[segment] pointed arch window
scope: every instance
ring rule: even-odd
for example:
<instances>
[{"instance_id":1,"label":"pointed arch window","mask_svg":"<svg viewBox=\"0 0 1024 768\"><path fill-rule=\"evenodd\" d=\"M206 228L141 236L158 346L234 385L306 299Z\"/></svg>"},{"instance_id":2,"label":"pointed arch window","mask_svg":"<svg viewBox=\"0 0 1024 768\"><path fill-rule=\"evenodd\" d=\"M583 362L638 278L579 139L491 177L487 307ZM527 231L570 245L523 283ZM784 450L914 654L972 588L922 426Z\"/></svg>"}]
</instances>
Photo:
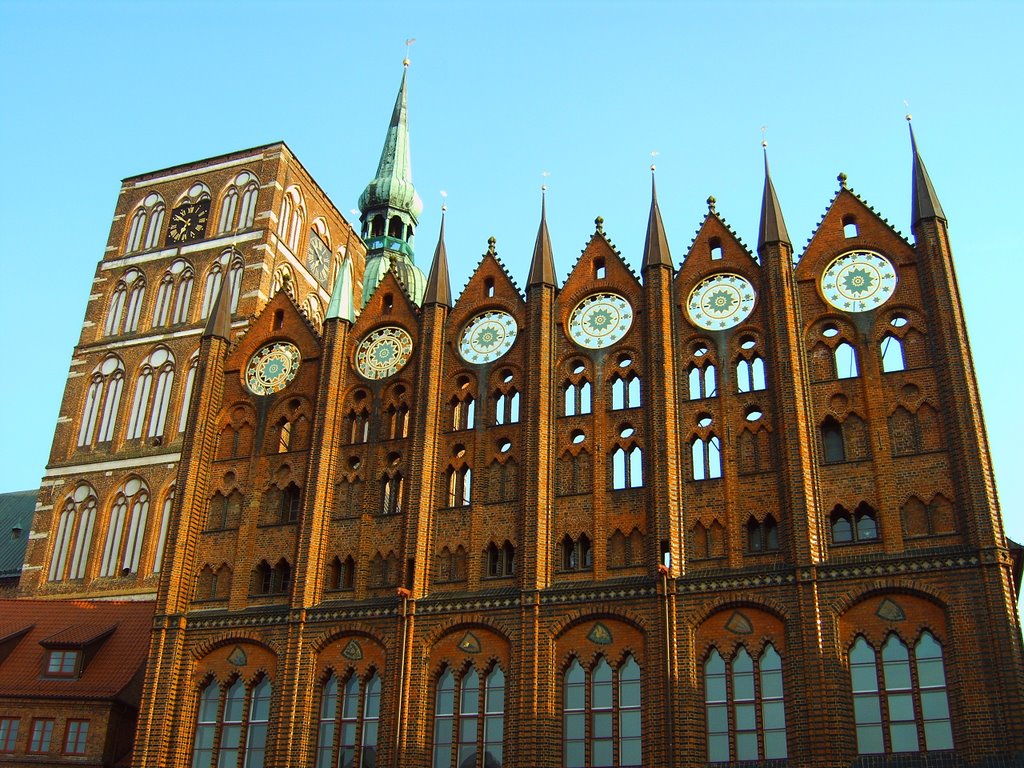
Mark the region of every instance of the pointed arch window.
<instances>
[{"instance_id":1,"label":"pointed arch window","mask_svg":"<svg viewBox=\"0 0 1024 768\"><path fill-rule=\"evenodd\" d=\"M149 512L149 490L145 483L138 479L133 478L120 487L117 492L107 522L107 531L99 576L106 577L131 574L138 571Z\"/></svg>"},{"instance_id":2,"label":"pointed arch window","mask_svg":"<svg viewBox=\"0 0 1024 768\"><path fill-rule=\"evenodd\" d=\"M834 417L828 416L822 423L820 430L823 450L824 463L837 463L846 461L846 453L842 425Z\"/></svg>"},{"instance_id":3,"label":"pointed arch window","mask_svg":"<svg viewBox=\"0 0 1024 768\"><path fill-rule=\"evenodd\" d=\"M581 377L578 381L567 380L563 387L564 409L564 415L569 416L590 414L592 410L592 388L590 382Z\"/></svg>"},{"instance_id":4,"label":"pointed arch window","mask_svg":"<svg viewBox=\"0 0 1024 768\"><path fill-rule=\"evenodd\" d=\"M348 435L350 444L365 443L369 441L370 423L370 419L369 412L364 408L360 410L352 409L346 417L348 424Z\"/></svg>"},{"instance_id":5,"label":"pointed arch window","mask_svg":"<svg viewBox=\"0 0 1024 768\"><path fill-rule=\"evenodd\" d=\"M247 171L242 171L233 180L226 190L221 202L221 209L217 233L225 233L234 230L248 229L254 222L256 198L260 184L254 175Z\"/></svg>"},{"instance_id":6,"label":"pointed arch window","mask_svg":"<svg viewBox=\"0 0 1024 768\"><path fill-rule=\"evenodd\" d=\"M861 635L848 651L858 750L859 754L872 754L948 750L953 748L953 742L942 647L928 630L923 630L912 652L896 633L889 634L881 648L882 664L881 675L877 661L877 650Z\"/></svg>"},{"instance_id":7,"label":"pointed arch window","mask_svg":"<svg viewBox=\"0 0 1024 768\"><path fill-rule=\"evenodd\" d=\"M612 486L614 490L643 487L642 451L638 445L634 444L626 447L616 446L612 453Z\"/></svg>"},{"instance_id":8,"label":"pointed arch window","mask_svg":"<svg viewBox=\"0 0 1024 768\"><path fill-rule=\"evenodd\" d=\"M631 372L624 376L615 376L612 385L612 410L619 410L640 407L640 378L635 372Z\"/></svg>"},{"instance_id":9,"label":"pointed arch window","mask_svg":"<svg viewBox=\"0 0 1024 768\"><path fill-rule=\"evenodd\" d=\"M80 483L72 494L65 502L57 522L54 548L51 554L48 576L48 581L60 581L84 578L90 554L96 511L97 502L94 489L86 483Z\"/></svg>"},{"instance_id":10,"label":"pointed arch window","mask_svg":"<svg viewBox=\"0 0 1024 768\"><path fill-rule=\"evenodd\" d=\"M244 265L240 257L235 254L233 259L231 257L234 252L229 250L220 260L213 265L207 275L201 312L201 319L208 319L218 295L225 270L227 269L230 282L231 310L232 314L236 312L240 294L241 280ZM228 265L230 258L230 268Z\"/></svg>"},{"instance_id":11,"label":"pointed arch window","mask_svg":"<svg viewBox=\"0 0 1024 768\"><path fill-rule=\"evenodd\" d=\"M765 365L764 361L760 356L755 354L750 359L740 358L738 362L736 371L737 379L737 391L743 393L762 390L766 389Z\"/></svg>"},{"instance_id":12,"label":"pointed arch window","mask_svg":"<svg viewBox=\"0 0 1024 768\"><path fill-rule=\"evenodd\" d=\"M125 253L130 253L143 249L150 249L158 246L165 215L165 204L160 195L155 193L150 193L136 210L131 219L125 244Z\"/></svg>"},{"instance_id":13,"label":"pointed arch window","mask_svg":"<svg viewBox=\"0 0 1024 768\"><path fill-rule=\"evenodd\" d=\"M510 387L505 391L498 391L495 395L495 424L498 425L518 423L520 416L520 394L514 387Z\"/></svg>"},{"instance_id":14,"label":"pointed arch window","mask_svg":"<svg viewBox=\"0 0 1024 768\"><path fill-rule=\"evenodd\" d=\"M400 471L395 471L390 474L385 474L382 480L382 514L387 515L399 514L402 510L403 496L403 477Z\"/></svg>"},{"instance_id":15,"label":"pointed arch window","mask_svg":"<svg viewBox=\"0 0 1024 768\"><path fill-rule=\"evenodd\" d=\"M125 439L139 439L145 434L150 438L159 437L164 434L174 376L175 364L173 355L165 347L159 347L150 354L141 366L137 381Z\"/></svg>"},{"instance_id":16,"label":"pointed arch window","mask_svg":"<svg viewBox=\"0 0 1024 768\"><path fill-rule=\"evenodd\" d=\"M133 268L126 271L117 282L112 295L104 329L105 335L109 336L137 331L145 292L145 279L141 272Z\"/></svg>"},{"instance_id":17,"label":"pointed arch window","mask_svg":"<svg viewBox=\"0 0 1024 768\"><path fill-rule=\"evenodd\" d=\"M472 472L468 466L458 468L450 467L447 474L448 494L447 492L448 507L470 506L471 499Z\"/></svg>"},{"instance_id":18,"label":"pointed arch window","mask_svg":"<svg viewBox=\"0 0 1024 768\"><path fill-rule=\"evenodd\" d=\"M875 541L879 538L879 532L876 511L869 505L861 501L852 514L840 505L836 506L830 516L832 543L838 545L860 543Z\"/></svg>"},{"instance_id":19,"label":"pointed arch window","mask_svg":"<svg viewBox=\"0 0 1024 768\"><path fill-rule=\"evenodd\" d=\"M294 254L298 253L299 239L303 228L304 212L304 203L298 187L291 187L286 191L278 223L278 233L281 239Z\"/></svg>"},{"instance_id":20,"label":"pointed arch window","mask_svg":"<svg viewBox=\"0 0 1024 768\"><path fill-rule=\"evenodd\" d=\"M588 672L575 656L563 676L562 716L563 728L563 767L568 768L583 768L587 766L639 766L643 764L642 741L641 679L639 666L631 654L627 654L617 669L613 669L602 654Z\"/></svg>"},{"instance_id":21,"label":"pointed arch window","mask_svg":"<svg viewBox=\"0 0 1024 768\"><path fill-rule=\"evenodd\" d=\"M187 373L182 389L181 400L181 409L178 424L178 432L183 433L187 425L192 396L193 396L196 375L198 368L198 351L191 356Z\"/></svg>"},{"instance_id":22,"label":"pointed arch window","mask_svg":"<svg viewBox=\"0 0 1024 768\"><path fill-rule=\"evenodd\" d=\"M566 571L591 570L593 563L591 542L587 534L581 533L577 540L566 534L561 543L561 570Z\"/></svg>"},{"instance_id":23,"label":"pointed arch window","mask_svg":"<svg viewBox=\"0 0 1024 768\"><path fill-rule=\"evenodd\" d=\"M492 541L486 549L486 559L487 567L486 578L498 578L512 576L514 572L515 547L507 540L500 547Z\"/></svg>"},{"instance_id":24,"label":"pointed arch window","mask_svg":"<svg viewBox=\"0 0 1024 768\"><path fill-rule=\"evenodd\" d=\"M713 363L708 362L702 366L691 365L688 371L688 391L690 400L695 400L716 397L717 393L716 369Z\"/></svg>"},{"instance_id":25,"label":"pointed arch window","mask_svg":"<svg viewBox=\"0 0 1024 768\"><path fill-rule=\"evenodd\" d=\"M378 672L374 670L364 679L351 672L343 680L332 670L321 688L320 712L316 756L316 768L374 768L376 762L381 691L381 682Z\"/></svg>"},{"instance_id":26,"label":"pointed arch window","mask_svg":"<svg viewBox=\"0 0 1024 768\"><path fill-rule=\"evenodd\" d=\"M175 261L169 266L161 280L156 299L152 323L153 327L163 327L169 323L176 324L187 322L193 283L194 279L192 269L188 263L180 259Z\"/></svg>"},{"instance_id":27,"label":"pointed arch window","mask_svg":"<svg viewBox=\"0 0 1024 768\"><path fill-rule=\"evenodd\" d=\"M446 666L435 686L432 768L450 768L454 754L457 768L489 768L503 765L504 706L505 676L500 664L496 664L488 673L482 674L471 664L457 680L450 667Z\"/></svg>"},{"instance_id":28,"label":"pointed arch window","mask_svg":"<svg viewBox=\"0 0 1024 768\"><path fill-rule=\"evenodd\" d=\"M124 380L124 365L115 355L108 355L93 371L90 384L86 396L78 439L78 446L88 446L97 443L109 443L113 438Z\"/></svg>"},{"instance_id":29,"label":"pointed arch window","mask_svg":"<svg viewBox=\"0 0 1024 768\"><path fill-rule=\"evenodd\" d=\"M750 517L747 524L747 543L749 552L754 553L777 551L779 547L779 539L778 526L773 515L769 514L760 523L755 517Z\"/></svg>"},{"instance_id":30,"label":"pointed arch window","mask_svg":"<svg viewBox=\"0 0 1024 768\"><path fill-rule=\"evenodd\" d=\"M691 444L692 476L693 480L704 480L722 478L721 446L719 438L712 434L706 438L696 437Z\"/></svg>"},{"instance_id":31,"label":"pointed arch window","mask_svg":"<svg viewBox=\"0 0 1024 768\"><path fill-rule=\"evenodd\" d=\"M452 426L453 430L464 430L473 429L475 422L475 401L471 394L467 393L461 397L454 398L452 402L453 415Z\"/></svg>"},{"instance_id":32,"label":"pointed arch window","mask_svg":"<svg viewBox=\"0 0 1024 768\"><path fill-rule=\"evenodd\" d=\"M172 486L167 493L162 506L161 517L158 532L158 539L153 562L153 572L156 573L160 572L168 534L171 513L173 506L175 488Z\"/></svg>"},{"instance_id":33,"label":"pointed arch window","mask_svg":"<svg viewBox=\"0 0 1024 768\"><path fill-rule=\"evenodd\" d=\"M880 345L880 353L883 373L896 372L905 370L905 361L902 341L896 336L888 333L883 339Z\"/></svg>"},{"instance_id":34,"label":"pointed arch window","mask_svg":"<svg viewBox=\"0 0 1024 768\"><path fill-rule=\"evenodd\" d=\"M835 377L838 379L859 378L859 371L857 355L855 348L846 341L842 341L835 348L833 354L833 360L835 368Z\"/></svg>"},{"instance_id":35,"label":"pointed arch window","mask_svg":"<svg viewBox=\"0 0 1024 768\"><path fill-rule=\"evenodd\" d=\"M241 678L235 678L222 688L212 678L200 694L191 764L192 768L207 768L243 765L247 768L264 768L266 739L269 722L272 686L268 677L261 677L249 688Z\"/></svg>"},{"instance_id":36,"label":"pointed arch window","mask_svg":"<svg viewBox=\"0 0 1024 768\"><path fill-rule=\"evenodd\" d=\"M728 664L716 647L712 648L704 664L705 709L708 762L753 761L764 759L779 759L788 757L781 657L770 642L762 652L756 666L745 646L740 645Z\"/></svg>"}]
</instances>

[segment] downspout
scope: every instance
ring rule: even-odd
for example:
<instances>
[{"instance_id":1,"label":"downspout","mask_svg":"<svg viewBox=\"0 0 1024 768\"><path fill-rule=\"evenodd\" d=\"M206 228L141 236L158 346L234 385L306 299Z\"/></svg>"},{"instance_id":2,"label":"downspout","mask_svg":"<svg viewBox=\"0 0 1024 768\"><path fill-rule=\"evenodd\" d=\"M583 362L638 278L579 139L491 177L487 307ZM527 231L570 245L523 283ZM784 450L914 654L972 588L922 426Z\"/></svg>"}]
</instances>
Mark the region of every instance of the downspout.
<instances>
[{"instance_id":1,"label":"downspout","mask_svg":"<svg viewBox=\"0 0 1024 768\"><path fill-rule=\"evenodd\" d=\"M404 731L403 722L406 680L406 662L408 639L408 604L411 593L408 589L399 587L397 591L400 598L399 629L401 635L398 685L398 694L396 712L396 723L393 750L393 764L395 768L403 768L400 760L402 736Z\"/></svg>"},{"instance_id":2,"label":"downspout","mask_svg":"<svg viewBox=\"0 0 1024 768\"><path fill-rule=\"evenodd\" d=\"M673 636L670 620L670 602L668 583L670 572L670 567L659 563L658 569L661 580L663 605L665 661L665 685L670 686L672 679L672 656L674 651ZM666 697L667 729L667 765L674 765L674 733L673 698L670 694Z\"/></svg>"}]
</instances>

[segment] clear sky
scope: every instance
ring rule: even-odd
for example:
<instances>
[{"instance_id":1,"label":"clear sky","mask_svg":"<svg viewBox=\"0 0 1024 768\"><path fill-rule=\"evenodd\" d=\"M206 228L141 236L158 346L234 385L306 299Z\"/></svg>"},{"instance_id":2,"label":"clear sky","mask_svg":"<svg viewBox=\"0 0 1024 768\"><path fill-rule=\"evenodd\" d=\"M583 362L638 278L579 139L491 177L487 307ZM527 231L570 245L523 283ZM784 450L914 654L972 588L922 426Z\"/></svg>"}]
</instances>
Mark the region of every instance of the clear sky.
<instances>
[{"instance_id":1,"label":"clear sky","mask_svg":"<svg viewBox=\"0 0 1024 768\"><path fill-rule=\"evenodd\" d=\"M0 137L6 183L0 186L0 251L8 280L0 306L0 357L9 366L0 391L3 444L0 491L35 488L44 470L62 393L96 264L103 254L120 178L277 140L285 140L344 213L350 210L375 169L400 77L405 38L416 38L408 81L414 179L426 206L418 232L418 259L426 271L438 227L441 189L449 193L446 237L454 289L460 290L494 234L501 259L523 286L539 216L539 186L547 181L549 227L560 278L564 278L591 234L596 214L629 263L638 268L649 206L649 153L657 154L659 198L674 259L681 261L713 193L720 212L750 247L755 247L762 180L761 127L766 126L774 180L798 255L837 188L836 173L846 171L851 187L909 238L911 175L904 100L910 103L919 145L947 215L1009 535L1024 542L1024 476L1019 450L1024 365L1012 322L1024 283L1021 177L1024 2L491 2L151 2L0 0Z\"/></svg>"}]
</instances>

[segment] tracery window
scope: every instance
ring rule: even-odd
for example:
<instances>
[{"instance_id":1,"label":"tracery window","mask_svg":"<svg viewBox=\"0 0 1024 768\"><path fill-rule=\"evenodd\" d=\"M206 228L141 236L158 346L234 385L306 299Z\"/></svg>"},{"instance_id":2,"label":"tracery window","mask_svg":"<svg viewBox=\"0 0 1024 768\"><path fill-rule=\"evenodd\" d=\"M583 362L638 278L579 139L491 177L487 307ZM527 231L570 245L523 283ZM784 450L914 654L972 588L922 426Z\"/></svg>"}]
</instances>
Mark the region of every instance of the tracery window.
<instances>
[{"instance_id":1,"label":"tracery window","mask_svg":"<svg viewBox=\"0 0 1024 768\"><path fill-rule=\"evenodd\" d=\"M877 517L875 510L868 504L861 502L856 508L852 514L840 505L836 506L830 516L831 531L833 544L850 544L868 542L877 540L879 536Z\"/></svg>"},{"instance_id":2,"label":"tracery window","mask_svg":"<svg viewBox=\"0 0 1024 768\"><path fill-rule=\"evenodd\" d=\"M435 685L435 695L432 764L433 768L498 768L503 764L504 706L505 675L498 663L486 674L480 673L472 663L457 677L447 665Z\"/></svg>"},{"instance_id":3,"label":"tracery window","mask_svg":"<svg viewBox=\"0 0 1024 768\"><path fill-rule=\"evenodd\" d=\"M165 206L160 194L150 193L136 210L131 219L125 245L125 254L144 249L154 248L158 245L165 215Z\"/></svg>"},{"instance_id":4,"label":"tracery window","mask_svg":"<svg viewBox=\"0 0 1024 768\"><path fill-rule=\"evenodd\" d=\"M214 494L211 500L208 521L206 530L211 531L234 529L238 527L240 523L242 503L242 495L236 489L225 495L219 491Z\"/></svg>"},{"instance_id":5,"label":"tracery window","mask_svg":"<svg viewBox=\"0 0 1024 768\"><path fill-rule=\"evenodd\" d=\"M336 556L332 560L328 568L327 589L334 590L350 590L354 588L355 566L355 562L352 556L350 555L343 560Z\"/></svg>"},{"instance_id":6,"label":"tracery window","mask_svg":"<svg viewBox=\"0 0 1024 768\"><path fill-rule=\"evenodd\" d=\"M505 391L499 390L495 395L495 424L499 425L506 424L518 423L520 415L520 395L514 387L510 387Z\"/></svg>"},{"instance_id":7,"label":"tracery window","mask_svg":"<svg viewBox=\"0 0 1024 768\"><path fill-rule=\"evenodd\" d=\"M174 358L170 351L163 347L158 347L143 361L136 383L135 392L125 439L137 439L142 437L144 433L150 438L159 437L164 433L174 375Z\"/></svg>"},{"instance_id":8,"label":"tracery window","mask_svg":"<svg viewBox=\"0 0 1024 768\"><path fill-rule=\"evenodd\" d=\"M93 371L90 384L86 396L78 439L78 446L88 446L97 443L109 443L113 438L117 415L124 382L124 365L115 355L108 355ZM97 432L97 421L100 427Z\"/></svg>"},{"instance_id":9,"label":"tracery window","mask_svg":"<svg viewBox=\"0 0 1024 768\"><path fill-rule=\"evenodd\" d=\"M217 233L225 233L235 230L247 229L252 226L254 220L256 199L259 187L257 178L247 171L242 171L234 179L225 192L221 202L221 209Z\"/></svg>"},{"instance_id":10,"label":"tracery window","mask_svg":"<svg viewBox=\"0 0 1024 768\"><path fill-rule=\"evenodd\" d=\"M601 653L588 671L575 656L563 675L563 767L568 768L583 768L587 766L639 766L643 765L640 667L631 654L627 654L617 669L613 669Z\"/></svg>"},{"instance_id":11,"label":"tracery window","mask_svg":"<svg viewBox=\"0 0 1024 768\"><path fill-rule=\"evenodd\" d=\"M105 335L109 336L137 331L143 301L145 293L145 278L139 270L133 268L126 271L118 281L113 292L104 328Z\"/></svg>"},{"instance_id":12,"label":"tracery window","mask_svg":"<svg viewBox=\"0 0 1024 768\"><path fill-rule=\"evenodd\" d=\"M158 538L157 545L154 556L152 572L156 573L160 572L168 534L171 513L173 505L175 490L174 485L166 493L162 507L161 518L158 531Z\"/></svg>"},{"instance_id":13,"label":"tracery window","mask_svg":"<svg viewBox=\"0 0 1024 768\"><path fill-rule=\"evenodd\" d=\"M212 310L220 291L221 283L225 269L229 269L228 277L230 284L231 310L232 314L236 312L240 293L241 279L244 265L240 256L232 250L228 250L210 269L207 274L201 311L201 319L207 320ZM230 259L230 267L227 266Z\"/></svg>"},{"instance_id":14,"label":"tracery window","mask_svg":"<svg viewBox=\"0 0 1024 768\"><path fill-rule=\"evenodd\" d=\"M393 470L392 472L384 474L381 481L382 491L382 501L381 512L385 515L392 515L401 513L403 500L403 477L401 472L397 470Z\"/></svg>"},{"instance_id":15,"label":"tracery window","mask_svg":"<svg viewBox=\"0 0 1024 768\"><path fill-rule=\"evenodd\" d=\"M196 375L198 368L198 349L191 357L189 361L189 365L184 384L182 388L181 406L181 410L178 423L178 432L183 433L187 425L191 401L194 389Z\"/></svg>"},{"instance_id":16,"label":"tracery window","mask_svg":"<svg viewBox=\"0 0 1024 768\"><path fill-rule=\"evenodd\" d=\"M475 402L473 396L467 393L465 396L453 398L452 405L453 418L451 427L455 430L465 430L474 428L475 418Z\"/></svg>"},{"instance_id":17,"label":"tracery window","mask_svg":"<svg viewBox=\"0 0 1024 768\"><path fill-rule=\"evenodd\" d=\"M637 488L643 486L642 451L639 446L635 444L624 447L618 444L612 452L612 489L620 489Z\"/></svg>"},{"instance_id":18,"label":"tracery window","mask_svg":"<svg viewBox=\"0 0 1024 768\"><path fill-rule=\"evenodd\" d=\"M704 688L708 762L752 761L788 757L781 657L770 642L762 651L756 665L745 646L740 645L728 664L717 648L712 648L704 662Z\"/></svg>"},{"instance_id":19,"label":"tracery window","mask_svg":"<svg viewBox=\"0 0 1024 768\"><path fill-rule=\"evenodd\" d=\"M704 480L720 478L722 474L721 445L719 438L712 433L707 437L695 437L691 444L692 476L693 480Z\"/></svg>"},{"instance_id":20,"label":"tracery window","mask_svg":"<svg viewBox=\"0 0 1024 768\"><path fill-rule=\"evenodd\" d=\"M389 405L385 412L388 426L388 435L389 439L400 439L408 437L409 419L409 407L403 402L396 405Z\"/></svg>"},{"instance_id":21,"label":"tracery window","mask_svg":"<svg viewBox=\"0 0 1024 768\"><path fill-rule=\"evenodd\" d=\"M272 687L268 678L262 676L249 687L238 677L222 688L212 678L200 694L191 768L228 768L232 766L250 768L263 768L264 764Z\"/></svg>"},{"instance_id":22,"label":"tracery window","mask_svg":"<svg viewBox=\"0 0 1024 768\"><path fill-rule=\"evenodd\" d=\"M349 444L364 443L369 442L370 420L370 416L368 411L364 408L358 410L354 409L349 411L345 421L348 423L347 435Z\"/></svg>"},{"instance_id":23,"label":"tracery window","mask_svg":"<svg viewBox=\"0 0 1024 768\"><path fill-rule=\"evenodd\" d=\"M252 595L286 594L291 590L292 570L291 565L285 558L281 558L273 567L265 560L261 560L253 571L253 578L251 591Z\"/></svg>"},{"instance_id":24,"label":"tracery window","mask_svg":"<svg viewBox=\"0 0 1024 768\"><path fill-rule=\"evenodd\" d=\"M501 547L492 541L488 545L485 552L486 560L486 577L493 578L512 576L514 572L515 547L507 539Z\"/></svg>"},{"instance_id":25,"label":"tracery window","mask_svg":"<svg viewBox=\"0 0 1024 768\"><path fill-rule=\"evenodd\" d=\"M447 507L469 506L471 501L472 471L467 465L459 468L450 467L447 473Z\"/></svg>"},{"instance_id":26,"label":"tracery window","mask_svg":"<svg viewBox=\"0 0 1024 768\"><path fill-rule=\"evenodd\" d=\"M590 570L593 566L593 556L591 542L587 534L581 533L577 539L573 539L569 534L565 535L561 543L561 570L567 571Z\"/></svg>"},{"instance_id":27,"label":"tracery window","mask_svg":"<svg viewBox=\"0 0 1024 768\"><path fill-rule=\"evenodd\" d=\"M870 754L948 750L953 748L953 742L942 646L928 630L923 630L912 652L896 633L890 633L881 647L882 667L879 671L876 647L859 635L849 651L849 660L858 753Z\"/></svg>"},{"instance_id":28,"label":"tracery window","mask_svg":"<svg viewBox=\"0 0 1024 768\"><path fill-rule=\"evenodd\" d=\"M286 191L282 205L281 213L278 222L278 233L281 239L294 254L298 253L299 238L303 229L303 222L305 214L303 200L298 188L293 186Z\"/></svg>"},{"instance_id":29,"label":"tracery window","mask_svg":"<svg viewBox=\"0 0 1024 768\"><path fill-rule=\"evenodd\" d=\"M738 360L736 369L737 383L737 392L743 393L762 390L766 389L766 381L764 360L758 355L754 354L750 359L742 357Z\"/></svg>"},{"instance_id":30,"label":"tracery window","mask_svg":"<svg viewBox=\"0 0 1024 768\"><path fill-rule=\"evenodd\" d=\"M749 552L754 553L774 551L779 550L779 536L777 523L773 515L767 514L763 521L758 521L753 516L749 518L747 525L747 547Z\"/></svg>"},{"instance_id":31,"label":"tracery window","mask_svg":"<svg viewBox=\"0 0 1024 768\"><path fill-rule=\"evenodd\" d=\"M187 262L179 259L173 262L166 271L159 285L154 309L152 327L164 327L170 322L177 324L187 321L193 282L193 273Z\"/></svg>"},{"instance_id":32,"label":"tracery window","mask_svg":"<svg viewBox=\"0 0 1024 768\"><path fill-rule=\"evenodd\" d=\"M623 376L616 376L612 383L612 410L618 410L640 407L640 378L634 371Z\"/></svg>"},{"instance_id":33,"label":"tracery window","mask_svg":"<svg viewBox=\"0 0 1024 768\"><path fill-rule=\"evenodd\" d=\"M343 680L332 670L321 688L321 701L316 756L316 768L374 768L376 763L381 691L380 675L374 670L365 678L350 672Z\"/></svg>"},{"instance_id":34,"label":"tracery window","mask_svg":"<svg viewBox=\"0 0 1024 768\"><path fill-rule=\"evenodd\" d=\"M107 533L99 575L104 577L136 573L139 566L148 517L150 501L148 486L142 481L133 477L120 487L116 493L107 524Z\"/></svg>"},{"instance_id":35,"label":"tracery window","mask_svg":"<svg viewBox=\"0 0 1024 768\"><path fill-rule=\"evenodd\" d=\"M97 501L94 489L86 483L80 483L65 502L57 523L54 547L51 557L48 577L48 581L59 581L84 578L90 554L96 513Z\"/></svg>"}]
</instances>

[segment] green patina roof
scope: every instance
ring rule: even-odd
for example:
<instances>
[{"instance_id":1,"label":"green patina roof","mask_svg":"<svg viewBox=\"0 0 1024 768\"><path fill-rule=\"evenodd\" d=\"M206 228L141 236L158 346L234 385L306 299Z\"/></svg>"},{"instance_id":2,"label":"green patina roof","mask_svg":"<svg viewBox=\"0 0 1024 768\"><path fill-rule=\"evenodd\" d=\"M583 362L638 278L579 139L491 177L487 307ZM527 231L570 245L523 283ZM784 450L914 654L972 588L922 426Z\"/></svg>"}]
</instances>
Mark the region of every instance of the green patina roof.
<instances>
[{"instance_id":1,"label":"green patina roof","mask_svg":"<svg viewBox=\"0 0 1024 768\"><path fill-rule=\"evenodd\" d=\"M26 491L0 494L0 578L12 578L20 575L23 562L38 493L37 490ZM16 538L14 534L15 529L19 530Z\"/></svg>"},{"instance_id":2,"label":"green patina roof","mask_svg":"<svg viewBox=\"0 0 1024 768\"><path fill-rule=\"evenodd\" d=\"M376 208L387 207L408 211L416 223L424 205L415 190L412 181L407 107L406 70L403 75L375 178L367 185L359 199L359 210L364 214Z\"/></svg>"},{"instance_id":3,"label":"green patina roof","mask_svg":"<svg viewBox=\"0 0 1024 768\"><path fill-rule=\"evenodd\" d=\"M385 253L384 255L368 260L364 271L362 305L365 306L388 271L392 271L416 305L421 305L426 286L426 278L423 272L410 261L402 256Z\"/></svg>"}]
</instances>

